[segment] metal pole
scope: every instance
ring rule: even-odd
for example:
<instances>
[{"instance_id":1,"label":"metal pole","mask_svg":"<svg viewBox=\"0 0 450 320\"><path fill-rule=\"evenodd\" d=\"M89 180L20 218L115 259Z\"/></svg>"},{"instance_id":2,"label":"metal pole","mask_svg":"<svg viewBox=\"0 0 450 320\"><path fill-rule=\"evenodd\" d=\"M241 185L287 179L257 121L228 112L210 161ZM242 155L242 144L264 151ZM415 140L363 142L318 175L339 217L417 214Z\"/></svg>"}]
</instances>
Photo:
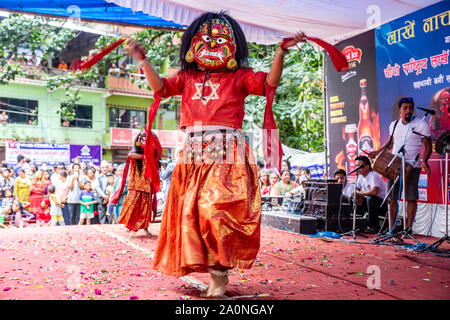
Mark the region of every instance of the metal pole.
<instances>
[{"instance_id":1,"label":"metal pole","mask_svg":"<svg viewBox=\"0 0 450 320\"><path fill-rule=\"evenodd\" d=\"M403 230L407 229L406 228L406 204L405 191L406 187L405 182L406 181L405 174L405 154L403 154L402 161L402 188L403 206Z\"/></svg>"},{"instance_id":2,"label":"metal pole","mask_svg":"<svg viewBox=\"0 0 450 320\"><path fill-rule=\"evenodd\" d=\"M445 150L446 155L445 159L446 163L445 164L445 200L446 206L445 210L446 214L446 231L445 236L448 236L448 152L449 151ZM446 148L447 150L447 145Z\"/></svg>"},{"instance_id":3,"label":"metal pole","mask_svg":"<svg viewBox=\"0 0 450 320\"><path fill-rule=\"evenodd\" d=\"M324 147L325 167L325 173L328 177L328 137L327 133L328 129L327 114L327 96L326 92L327 84L326 86L325 67L325 59L322 51L322 58L323 64L322 62L323 78L323 98L324 118Z\"/></svg>"}]
</instances>

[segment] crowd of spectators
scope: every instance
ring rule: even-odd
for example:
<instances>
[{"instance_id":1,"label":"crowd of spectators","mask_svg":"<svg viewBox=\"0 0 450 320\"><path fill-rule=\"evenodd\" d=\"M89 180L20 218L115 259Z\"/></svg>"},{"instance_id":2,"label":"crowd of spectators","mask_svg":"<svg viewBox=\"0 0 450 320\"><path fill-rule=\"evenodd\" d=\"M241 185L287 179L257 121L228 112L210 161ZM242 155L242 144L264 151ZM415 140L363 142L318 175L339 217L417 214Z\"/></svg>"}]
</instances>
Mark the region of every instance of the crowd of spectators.
<instances>
[{"instance_id":1,"label":"crowd of spectators","mask_svg":"<svg viewBox=\"0 0 450 320\"><path fill-rule=\"evenodd\" d=\"M126 188L117 206L109 206L109 200L112 194L120 187L124 165L114 165L108 161L102 161L100 167L86 164L76 160L72 163L66 164L61 163L51 167L46 162L39 165L32 164L30 160L19 154L16 167L9 167L5 162L0 167L0 228L15 227L20 228L34 223L38 226L49 225L69 225L98 223L107 224L116 223L127 192Z\"/></svg>"},{"instance_id":2,"label":"crowd of spectators","mask_svg":"<svg viewBox=\"0 0 450 320\"><path fill-rule=\"evenodd\" d=\"M273 169L266 169L262 168L259 173L259 177L261 192L261 196L280 196L291 197L294 195L301 193L304 187L304 182L311 178L311 173L309 169L298 167L292 173L291 165L288 160L282 160L281 173Z\"/></svg>"},{"instance_id":3,"label":"crowd of spectators","mask_svg":"<svg viewBox=\"0 0 450 320\"><path fill-rule=\"evenodd\" d=\"M81 162L77 159L72 163L67 164L59 163L52 166L45 162L37 165L20 154L17 158L17 165L12 167L3 162L0 167L0 229L9 227L20 228L32 225L40 226L49 225L116 224L127 193L128 179L117 205L110 205L109 201L113 194L120 188L125 164L115 164L104 160L99 167ZM160 162L160 174L162 181L162 191L158 201L165 201L176 161L172 159ZM164 203L158 202L158 211L163 209Z\"/></svg>"}]
</instances>

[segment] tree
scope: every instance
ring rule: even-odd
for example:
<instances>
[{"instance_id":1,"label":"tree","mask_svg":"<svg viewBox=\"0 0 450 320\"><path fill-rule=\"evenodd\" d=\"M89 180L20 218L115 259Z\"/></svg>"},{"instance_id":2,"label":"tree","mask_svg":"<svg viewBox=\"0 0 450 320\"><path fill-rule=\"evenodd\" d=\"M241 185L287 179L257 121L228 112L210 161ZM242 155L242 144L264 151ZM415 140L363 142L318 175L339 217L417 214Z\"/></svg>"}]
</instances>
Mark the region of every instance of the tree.
<instances>
[{"instance_id":1,"label":"tree","mask_svg":"<svg viewBox=\"0 0 450 320\"><path fill-rule=\"evenodd\" d=\"M10 54L17 56L19 49L34 51L41 50L45 59L49 58L54 53L60 52L65 47L67 43L77 35L75 31L63 28L65 20L42 17L31 17L18 14L11 14L0 22L0 55L7 58ZM23 74L23 67L18 63L7 63L4 59L0 59L0 66L2 69L0 75L0 85L6 84L17 76Z\"/></svg>"},{"instance_id":2,"label":"tree","mask_svg":"<svg viewBox=\"0 0 450 320\"><path fill-rule=\"evenodd\" d=\"M310 152L316 152L323 151L324 126L323 115L323 97L322 93L323 79L323 73L322 69L323 61L322 55L316 51L314 47L306 43L302 45L301 50L291 49L289 54L285 55L285 62L281 81L276 93L273 110L282 143L290 147ZM278 45L266 46L249 44L250 57L249 62L255 71L269 71L275 53ZM265 98L253 96L249 96L246 101L246 112L247 118L256 123L262 129L265 106ZM250 130L251 124L246 120L245 128Z\"/></svg>"}]
</instances>

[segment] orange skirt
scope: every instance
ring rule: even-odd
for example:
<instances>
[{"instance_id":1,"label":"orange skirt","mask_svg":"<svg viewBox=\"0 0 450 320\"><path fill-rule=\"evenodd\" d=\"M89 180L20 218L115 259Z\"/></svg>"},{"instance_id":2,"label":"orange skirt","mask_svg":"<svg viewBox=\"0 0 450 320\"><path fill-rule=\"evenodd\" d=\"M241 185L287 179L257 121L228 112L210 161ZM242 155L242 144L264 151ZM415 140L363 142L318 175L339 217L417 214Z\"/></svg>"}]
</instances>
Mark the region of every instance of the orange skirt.
<instances>
[{"instance_id":1,"label":"orange skirt","mask_svg":"<svg viewBox=\"0 0 450 320\"><path fill-rule=\"evenodd\" d=\"M124 203L117 222L124 225L128 229L135 232L141 229L147 229L150 222L154 220L153 207L153 203L152 194L148 192L139 191L135 190L128 190L128 193L124 201Z\"/></svg>"},{"instance_id":2,"label":"orange skirt","mask_svg":"<svg viewBox=\"0 0 450 320\"><path fill-rule=\"evenodd\" d=\"M227 149L227 160L230 152L238 160L231 163L204 161L193 163L188 160L186 147L180 154L178 161L173 173L170 188L163 215L153 267L162 273L173 276L183 276L192 272L206 272L209 267L220 265L227 268L250 268L256 257L260 246L261 200L256 166L252 153L247 144L243 142L240 152L235 139L233 148Z\"/></svg>"}]
</instances>

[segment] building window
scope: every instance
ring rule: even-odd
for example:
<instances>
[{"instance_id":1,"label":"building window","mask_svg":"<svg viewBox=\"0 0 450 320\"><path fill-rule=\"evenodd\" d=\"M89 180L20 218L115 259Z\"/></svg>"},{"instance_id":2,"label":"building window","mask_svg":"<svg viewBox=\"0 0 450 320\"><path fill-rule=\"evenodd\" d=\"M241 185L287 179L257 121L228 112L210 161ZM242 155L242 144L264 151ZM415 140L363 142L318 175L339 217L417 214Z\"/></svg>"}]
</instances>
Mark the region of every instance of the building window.
<instances>
[{"instance_id":1,"label":"building window","mask_svg":"<svg viewBox=\"0 0 450 320\"><path fill-rule=\"evenodd\" d=\"M176 110L170 110L170 106L166 104L162 104L163 113L158 113L158 114L155 120L152 125L152 129L159 130L177 130L178 126L178 111Z\"/></svg>"},{"instance_id":2,"label":"building window","mask_svg":"<svg viewBox=\"0 0 450 320\"><path fill-rule=\"evenodd\" d=\"M92 128L92 106L88 105L75 105L75 119L69 122L65 120L61 119L61 124L62 126L71 127Z\"/></svg>"},{"instance_id":3,"label":"building window","mask_svg":"<svg viewBox=\"0 0 450 320\"><path fill-rule=\"evenodd\" d=\"M109 111L110 127L134 128L138 129L139 128L144 128L146 123L146 118L147 112L145 111L127 109L115 108L110 108Z\"/></svg>"},{"instance_id":4,"label":"building window","mask_svg":"<svg viewBox=\"0 0 450 320\"><path fill-rule=\"evenodd\" d=\"M2 97L0 99L0 113L6 112L7 117L8 115L7 122L10 123L21 123L34 125L38 123L38 115L37 117L38 109L38 101L32 100L19 99Z\"/></svg>"}]
</instances>

